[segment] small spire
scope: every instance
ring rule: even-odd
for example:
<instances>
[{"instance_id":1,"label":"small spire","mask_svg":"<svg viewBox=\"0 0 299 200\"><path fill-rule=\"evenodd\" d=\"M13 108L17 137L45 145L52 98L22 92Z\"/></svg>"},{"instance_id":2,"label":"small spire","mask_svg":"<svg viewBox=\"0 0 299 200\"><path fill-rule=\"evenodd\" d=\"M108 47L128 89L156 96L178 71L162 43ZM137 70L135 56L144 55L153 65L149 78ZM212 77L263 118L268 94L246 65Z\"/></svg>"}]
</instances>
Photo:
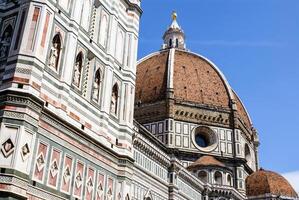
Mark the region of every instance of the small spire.
<instances>
[{"instance_id":1,"label":"small spire","mask_svg":"<svg viewBox=\"0 0 299 200\"><path fill-rule=\"evenodd\" d=\"M174 10L172 13L172 19L174 22L177 18L177 14Z\"/></svg>"},{"instance_id":2,"label":"small spire","mask_svg":"<svg viewBox=\"0 0 299 200\"><path fill-rule=\"evenodd\" d=\"M172 21L170 25L166 31L163 36L164 44L162 45L162 49L173 48L186 49L185 42L185 36L183 31L179 25L177 21L177 13L174 11L173 10L171 17L172 17Z\"/></svg>"}]
</instances>

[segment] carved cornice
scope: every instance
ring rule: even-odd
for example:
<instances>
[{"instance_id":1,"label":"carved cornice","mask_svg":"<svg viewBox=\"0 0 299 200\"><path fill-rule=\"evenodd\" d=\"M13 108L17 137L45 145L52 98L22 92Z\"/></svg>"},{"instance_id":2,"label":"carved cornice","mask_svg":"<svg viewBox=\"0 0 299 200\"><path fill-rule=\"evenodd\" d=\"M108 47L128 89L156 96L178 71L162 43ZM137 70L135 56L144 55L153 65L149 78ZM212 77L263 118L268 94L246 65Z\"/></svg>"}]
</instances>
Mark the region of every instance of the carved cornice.
<instances>
[{"instance_id":1,"label":"carved cornice","mask_svg":"<svg viewBox=\"0 0 299 200\"><path fill-rule=\"evenodd\" d=\"M168 168L170 165L170 157L164 152L162 151L164 150L157 145L156 145L151 141L141 134L148 130L141 129L143 130L141 130L139 129L137 133L136 131L133 137L133 144L134 148L149 156L151 158L155 160L163 165ZM156 138L151 138L154 140L156 140ZM143 132L138 132L141 131ZM150 134L152 133L147 133Z\"/></svg>"}]
</instances>

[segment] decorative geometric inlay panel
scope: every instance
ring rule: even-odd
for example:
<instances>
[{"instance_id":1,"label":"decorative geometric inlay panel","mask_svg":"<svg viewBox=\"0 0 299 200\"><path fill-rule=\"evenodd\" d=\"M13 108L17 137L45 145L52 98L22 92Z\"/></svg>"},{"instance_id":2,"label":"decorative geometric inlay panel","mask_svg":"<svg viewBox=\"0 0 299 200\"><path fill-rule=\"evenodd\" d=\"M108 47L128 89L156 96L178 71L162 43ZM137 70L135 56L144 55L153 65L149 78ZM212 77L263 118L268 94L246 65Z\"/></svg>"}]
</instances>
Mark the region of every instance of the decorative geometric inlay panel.
<instances>
[{"instance_id":1,"label":"decorative geometric inlay panel","mask_svg":"<svg viewBox=\"0 0 299 200\"><path fill-rule=\"evenodd\" d=\"M112 193L112 189L110 187L107 193L107 200L112 200L112 196L113 198Z\"/></svg>"},{"instance_id":2,"label":"decorative geometric inlay panel","mask_svg":"<svg viewBox=\"0 0 299 200\"><path fill-rule=\"evenodd\" d=\"M58 171L58 164L56 160L55 158L51 164L50 169L51 176L54 177L57 175Z\"/></svg>"},{"instance_id":3,"label":"decorative geometric inlay panel","mask_svg":"<svg viewBox=\"0 0 299 200\"><path fill-rule=\"evenodd\" d=\"M64 183L66 184L70 179L70 177L71 175L69 166L68 165L65 169L63 176Z\"/></svg>"},{"instance_id":4,"label":"decorative geometric inlay panel","mask_svg":"<svg viewBox=\"0 0 299 200\"><path fill-rule=\"evenodd\" d=\"M29 158L30 153L30 149L28 143L26 143L21 149L21 156L23 161L27 160L28 156Z\"/></svg>"},{"instance_id":5,"label":"decorative geometric inlay panel","mask_svg":"<svg viewBox=\"0 0 299 200\"><path fill-rule=\"evenodd\" d=\"M103 187L101 183L100 183L97 188L97 193L98 197L100 197L101 198L103 194Z\"/></svg>"},{"instance_id":6,"label":"decorative geometric inlay panel","mask_svg":"<svg viewBox=\"0 0 299 200\"><path fill-rule=\"evenodd\" d=\"M87 189L89 193L92 191L93 187L93 182L91 177L89 177L89 179L87 183Z\"/></svg>"},{"instance_id":7,"label":"decorative geometric inlay panel","mask_svg":"<svg viewBox=\"0 0 299 200\"><path fill-rule=\"evenodd\" d=\"M15 149L15 146L10 138L8 139L3 143L1 147L1 151L4 157L7 158L12 154Z\"/></svg>"},{"instance_id":8,"label":"decorative geometric inlay panel","mask_svg":"<svg viewBox=\"0 0 299 200\"><path fill-rule=\"evenodd\" d=\"M75 183L76 187L79 188L81 187L82 183L83 179L82 181L82 176L80 172L78 172L76 176Z\"/></svg>"},{"instance_id":9,"label":"decorative geometric inlay panel","mask_svg":"<svg viewBox=\"0 0 299 200\"><path fill-rule=\"evenodd\" d=\"M41 172L45 165L45 161L44 156L42 153L40 153L37 159L36 166L37 164L37 169L40 173Z\"/></svg>"}]
</instances>

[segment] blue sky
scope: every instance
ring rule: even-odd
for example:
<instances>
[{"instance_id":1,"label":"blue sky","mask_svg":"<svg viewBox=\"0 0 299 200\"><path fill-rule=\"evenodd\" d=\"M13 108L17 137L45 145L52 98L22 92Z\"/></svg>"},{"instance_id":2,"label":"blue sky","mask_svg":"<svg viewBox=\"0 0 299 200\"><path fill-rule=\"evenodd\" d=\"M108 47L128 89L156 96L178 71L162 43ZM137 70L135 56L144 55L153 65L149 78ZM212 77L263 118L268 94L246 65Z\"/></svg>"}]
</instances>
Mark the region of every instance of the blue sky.
<instances>
[{"instance_id":1,"label":"blue sky","mask_svg":"<svg viewBox=\"0 0 299 200\"><path fill-rule=\"evenodd\" d=\"M260 163L263 168L283 173L299 171L299 77L299 0L142 0L142 7L144 12L141 19L139 47L139 58L160 49L162 42L161 37L171 21L170 16L174 9L178 14L178 21L184 30L186 37L187 48L212 60L223 72L231 85L241 98L250 114L255 126L258 130L261 143L259 152L260 158Z\"/></svg>"}]
</instances>

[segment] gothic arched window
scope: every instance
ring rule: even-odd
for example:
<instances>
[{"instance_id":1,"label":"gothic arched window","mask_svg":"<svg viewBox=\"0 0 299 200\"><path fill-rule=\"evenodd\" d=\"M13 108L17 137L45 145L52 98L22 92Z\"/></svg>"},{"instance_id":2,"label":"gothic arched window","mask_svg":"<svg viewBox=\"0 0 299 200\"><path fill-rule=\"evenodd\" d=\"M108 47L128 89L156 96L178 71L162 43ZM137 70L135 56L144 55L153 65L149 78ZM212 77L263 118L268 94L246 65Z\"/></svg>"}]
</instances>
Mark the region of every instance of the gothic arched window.
<instances>
[{"instance_id":1,"label":"gothic arched window","mask_svg":"<svg viewBox=\"0 0 299 200\"><path fill-rule=\"evenodd\" d=\"M59 33L58 33L53 37L52 41L52 45L50 51L49 61L48 65L56 70L58 69L59 59L60 59L61 47L61 37Z\"/></svg>"},{"instance_id":2,"label":"gothic arched window","mask_svg":"<svg viewBox=\"0 0 299 200\"><path fill-rule=\"evenodd\" d=\"M176 40L176 48L178 48L179 44L179 42L177 38Z\"/></svg>"},{"instance_id":3,"label":"gothic arched window","mask_svg":"<svg viewBox=\"0 0 299 200\"><path fill-rule=\"evenodd\" d=\"M123 31L119 30L117 34L116 50L116 56L115 56L117 60L121 63L122 63L124 46L124 35Z\"/></svg>"},{"instance_id":4,"label":"gothic arched window","mask_svg":"<svg viewBox=\"0 0 299 200\"><path fill-rule=\"evenodd\" d=\"M79 88L81 80L82 69L83 59L83 53L81 52L80 51L76 57L75 65L74 68L73 83L75 86Z\"/></svg>"},{"instance_id":5,"label":"gothic arched window","mask_svg":"<svg viewBox=\"0 0 299 200\"><path fill-rule=\"evenodd\" d=\"M83 0L82 12L80 13L82 13L81 18L81 26L86 30L90 29L89 28L90 10L91 12L91 0Z\"/></svg>"},{"instance_id":6,"label":"gothic arched window","mask_svg":"<svg viewBox=\"0 0 299 200\"><path fill-rule=\"evenodd\" d=\"M101 73L100 69L98 69L95 74L93 85L92 94L92 99L97 102L99 101L100 94L101 84Z\"/></svg>"},{"instance_id":7,"label":"gothic arched window","mask_svg":"<svg viewBox=\"0 0 299 200\"><path fill-rule=\"evenodd\" d=\"M0 39L0 58L4 58L8 55L10 46L13 33L13 29L11 25L8 25L3 32Z\"/></svg>"},{"instance_id":8,"label":"gothic arched window","mask_svg":"<svg viewBox=\"0 0 299 200\"><path fill-rule=\"evenodd\" d=\"M118 102L119 88L117 84L118 83L114 84L113 89L112 87L111 103L110 108L110 112L114 114L115 115L117 115L118 106Z\"/></svg>"},{"instance_id":9,"label":"gothic arched window","mask_svg":"<svg viewBox=\"0 0 299 200\"><path fill-rule=\"evenodd\" d=\"M99 43L104 47L106 47L107 36L108 30L108 18L107 14L102 14L102 15L100 23L99 40Z\"/></svg>"},{"instance_id":10,"label":"gothic arched window","mask_svg":"<svg viewBox=\"0 0 299 200\"><path fill-rule=\"evenodd\" d=\"M204 182L206 183L208 180L208 175L206 171L200 171L198 174L199 179Z\"/></svg>"}]
</instances>

